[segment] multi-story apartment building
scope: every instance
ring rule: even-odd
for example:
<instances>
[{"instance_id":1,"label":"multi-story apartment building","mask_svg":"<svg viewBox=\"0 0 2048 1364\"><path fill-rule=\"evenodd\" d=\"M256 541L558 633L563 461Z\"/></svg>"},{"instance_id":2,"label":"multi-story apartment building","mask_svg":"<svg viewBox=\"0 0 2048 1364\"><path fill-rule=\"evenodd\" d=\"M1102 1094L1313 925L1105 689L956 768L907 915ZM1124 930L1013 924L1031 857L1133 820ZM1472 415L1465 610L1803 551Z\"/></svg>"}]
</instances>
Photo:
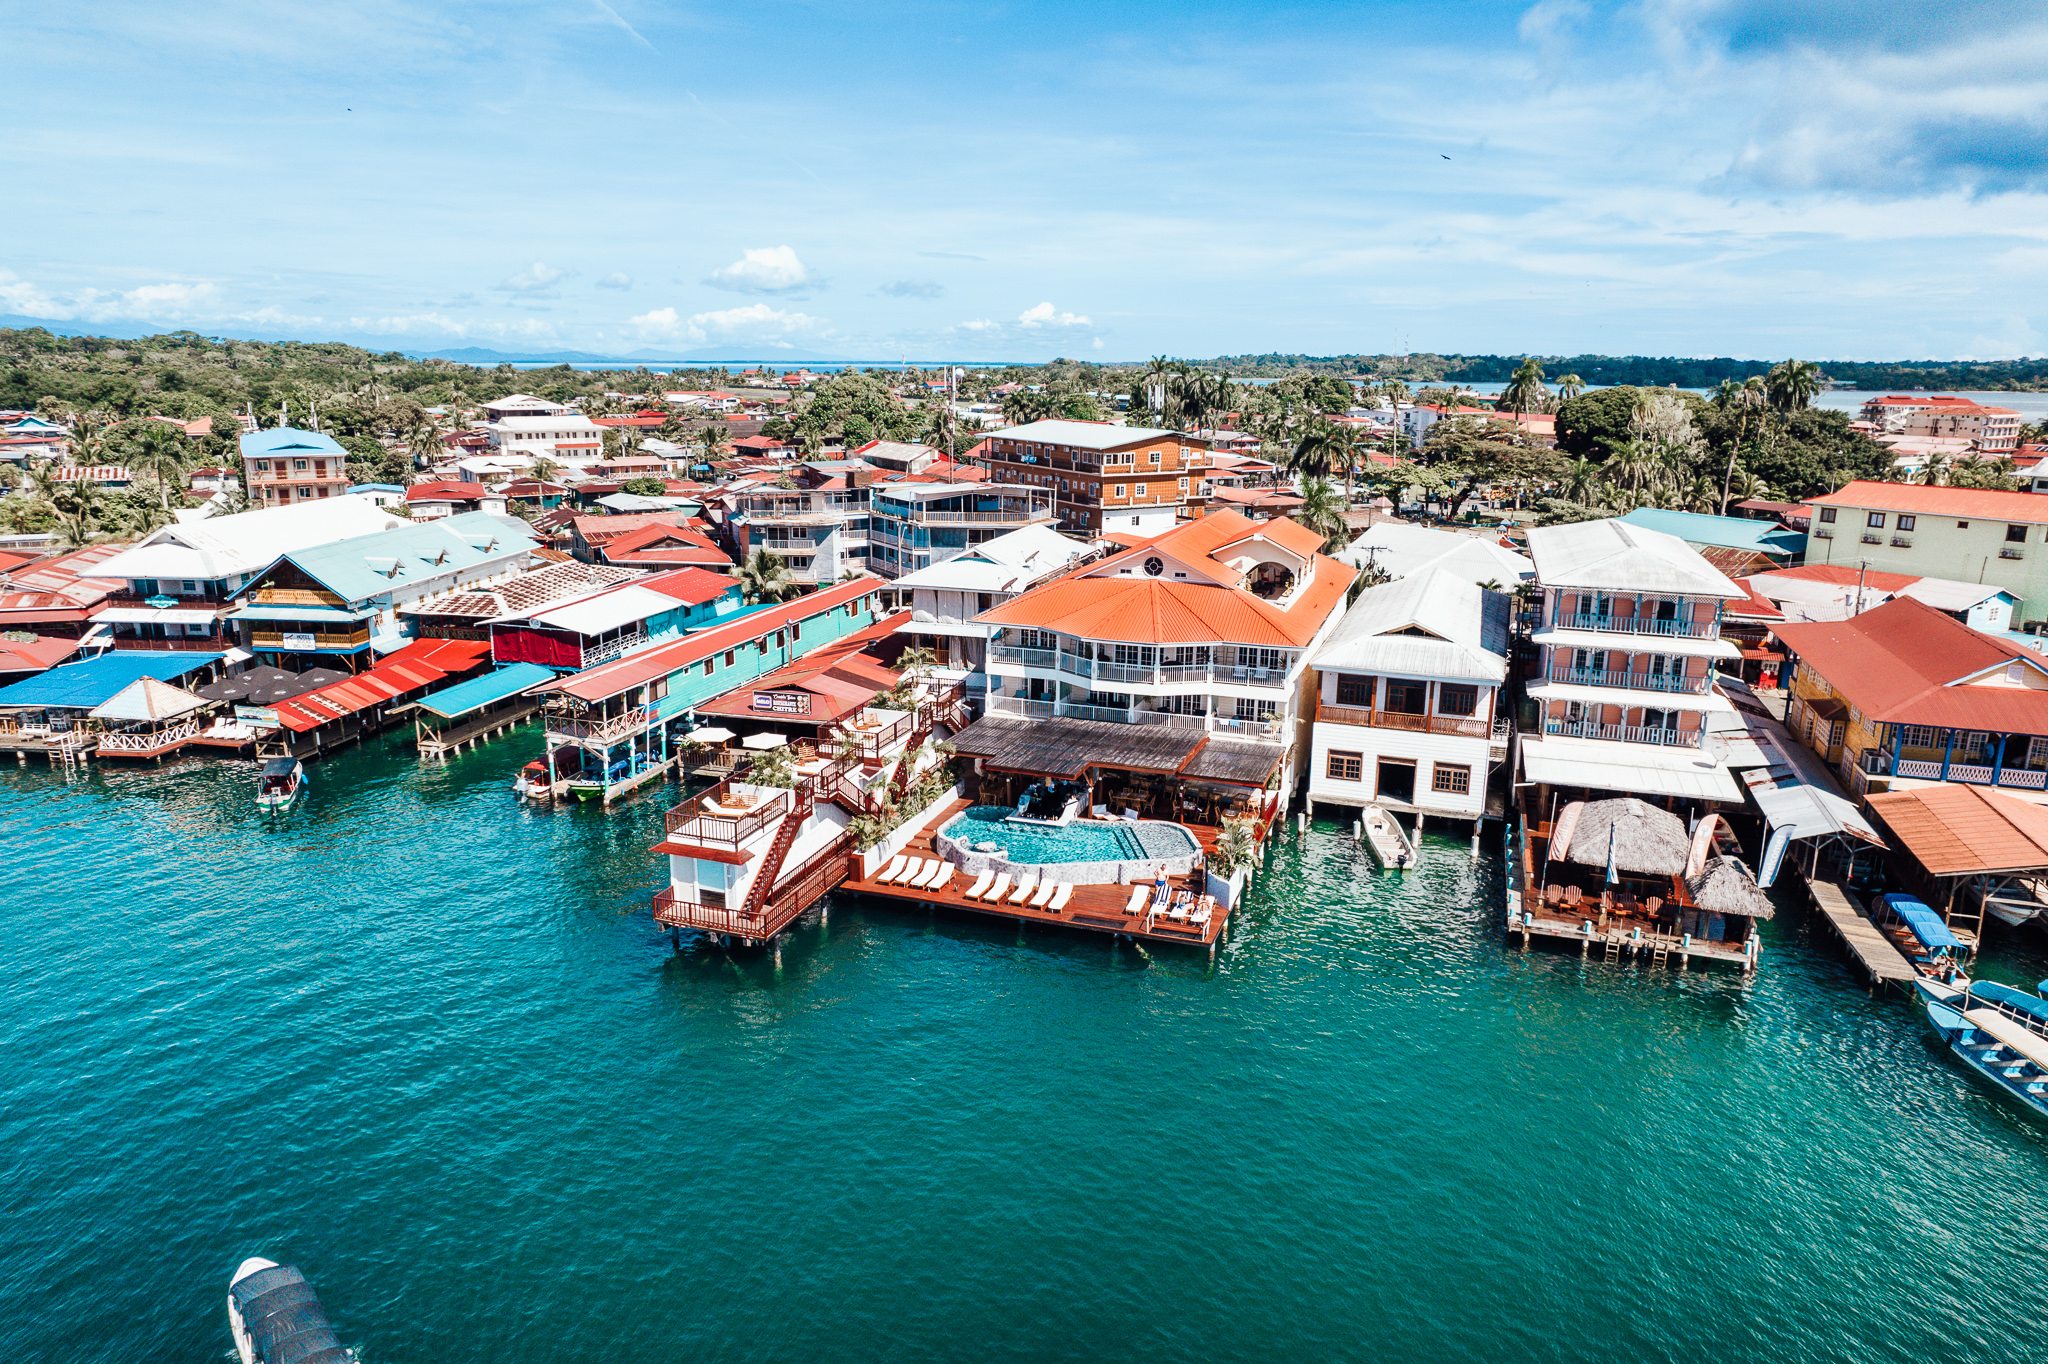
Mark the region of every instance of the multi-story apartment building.
<instances>
[{"instance_id":1,"label":"multi-story apartment building","mask_svg":"<svg viewBox=\"0 0 2048 1364\"><path fill-rule=\"evenodd\" d=\"M2016 623L2048 617L2048 495L1882 482L1855 481L1828 495L1807 500L1813 514L1807 550L1808 564L1838 564L1918 577L1935 576L2001 588L2019 600Z\"/></svg>"},{"instance_id":2,"label":"multi-story apartment building","mask_svg":"<svg viewBox=\"0 0 2048 1364\"><path fill-rule=\"evenodd\" d=\"M346 467L348 452L328 435L281 426L240 436L244 483L251 507L272 507L343 496L350 483Z\"/></svg>"},{"instance_id":3,"label":"multi-story apartment building","mask_svg":"<svg viewBox=\"0 0 2048 1364\"><path fill-rule=\"evenodd\" d=\"M970 693L986 690L986 640L994 627L975 618L1074 566L1077 561L1104 551L1038 523L1001 535L929 567L899 577L881 595L899 609L908 608L910 616L895 629L916 647L929 648L940 668L963 672Z\"/></svg>"},{"instance_id":4,"label":"multi-story apartment building","mask_svg":"<svg viewBox=\"0 0 2048 1364\"><path fill-rule=\"evenodd\" d=\"M1053 522L1057 517L1052 490L1021 484L977 483L890 483L874 486L869 505L870 568L882 577L891 578L929 568L1003 535L1029 525Z\"/></svg>"},{"instance_id":5,"label":"multi-story apartment building","mask_svg":"<svg viewBox=\"0 0 2048 1364\"><path fill-rule=\"evenodd\" d=\"M870 496L878 471L860 460L808 463L789 476L790 487L763 480L707 501L706 510L719 518L736 559L743 560L755 550L766 549L784 558L797 582L828 585L848 571L863 572L870 570Z\"/></svg>"},{"instance_id":6,"label":"multi-story apartment building","mask_svg":"<svg viewBox=\"0 0 2048 1364\"><path fill-rule=\"evenodd\" d=\"M2011 453L2017 446L2022 414L2010 408L1980 405L1974 401L1954 395L1889 395L1869 400L1862 409L1862 417L1876 426L1879 433L1968 440L1985 453Z\"/></svg>"},{"instance_id":7,"label":"multi-story apartment building","mask_svg":"<svg viewBox=\"0 0 2048 1364\"><path fill-rule=\"evenodd\" d=\"M1391 809L1478 821L1485 812L1489 772L1507 756L1508 719L1498 708L1498 693L1506 676L1512 602L1506 594L1481 588L1471 579L1437 568L1366 589L1345 614L1328 645L1311 660L1318 695L1308 787L1309 801L1355 807L1376 803Z\"/></svg>"},{"instance_id":8,"label":"multi-story apartment building","mask_svg":"<svg viewBox=\"0 0 2048 1364\"><path fill-rule=\"evenodd\" d=\"M1208 442L1185 432L1068 420L1045 420L993 432L982 446L992 481L1033 486L1053 494L1063 528L1074 533L1118 532L1152 536L1171 529L1178 520L1199 514L1207 499Z\"/></svg>"},{"instance_id":9,"label":"multi-story apartment building","mask_svg":"<svg viewBox=\"0 0 2048 1364\"><path fill-rule=\"evenodd\" d=\"M998 628L988 647L989 694L984 721L1020 723L1063 767L1038 774L1059 777L1097 766L1099 804L1217 822L1219 814L1293 790L1302 727L1311 713L1310 662L1334 630L1356 571L1321 553L1321 537L1288 520L1252 522L1235 512L1219 512L1072 571L976 617Z\"/></svg>"},{"instance_id":10,"label":"multi-story apartment building","mask_svg":"<svg viewBox=\"0 0 2048 1364\"><path fill-rule=\"evenodd\" d=\"M1721 637L1723 606L1749 595L1684 542L1666 533L1612 519L1531 529L1528 544L1544 603L1533 641L1540 649L1539 674L1526 690L1536 707L1537 733L1523 736L1520 758L1526 780L1551 787L1711 801L1739 801L1740 789L1708 738L1708 715L1734 709L1713 683L1717 663L1741 657L1738 645Z\"/></svg>"}]
</instances>

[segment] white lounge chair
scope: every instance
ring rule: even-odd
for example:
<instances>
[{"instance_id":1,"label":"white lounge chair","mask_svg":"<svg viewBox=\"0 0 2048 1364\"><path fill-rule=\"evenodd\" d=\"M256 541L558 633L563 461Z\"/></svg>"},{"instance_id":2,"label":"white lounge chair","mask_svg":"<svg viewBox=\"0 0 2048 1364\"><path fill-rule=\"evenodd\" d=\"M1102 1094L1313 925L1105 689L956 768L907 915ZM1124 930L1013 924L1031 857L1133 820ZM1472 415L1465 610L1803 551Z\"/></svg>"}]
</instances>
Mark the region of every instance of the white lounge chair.
<instances>
[{"instance_id":1,"label":"white lounge chair","mask_svg":"<svg viewBox=\"0 0 2048 1364\"><path fill-rule=\"evenodd\" d=\"M908 884L912 878L923 874L929 869L929 865L923 858L911 858L903 872L899 873L894 879L896 884Z\"/></svg>"},{"instance_id":2,"label":"white lounge chair","mask_svg":"<svg viewBox=\"0 0 2048 1364\"><path fill-rule=\"evenodd\" d=\"M991 870L983 870L971 886L962 893L969 899L979 898L993 881L996 874Z\"/></svg>"},{"instance_id":3,"label":"white lounge chair","mask_svg":"<svg viewBox=\"0 0 2048 1364\"><path fill-rule=\"evenodd\" d=\"M1134 885L1125 910L1126 915L1134 915L1141 912L1151 891L1151 887L1147 884Z\"/></svg>"},{"instance_id":4,"label":"white lounge chair","mask_svg":"<svg viewBox=\"0 0 2048 1364\"><path fill-rule=\"evenodd\" d=\"M1060 883L1056 888L1055 892L1047 908L1053 911L1058 911L1063 909L1071 898L1074 888L1071 883Z\"/></svg>"},{"instance_id":5,"label":"white lounge chair","mask_svg":"<svg viewBox=\"0 0 2048 1364\"><path fill-rule=\"evenodd\" d=\"M939 879L945 868L950 867L951 863L943 859L934 859L933 864L928 867L925 875L913 883L920 888L929 888Z\"/></svg>"},{"instance_id":6,"label":"white lounge chair","mask_svg":"<svg viewBox=\"0 0 2048 1364\"><path fill-rule=\"evenodd\" d=\"M992 886L981 898L985 903L995 903L1000 901L1010 885L1010 878L1008 872L999 874Z\"/></svg>"},{"instance_id":7,"label":"white lounge chair","mask_svg":"<svg viewBox=\"0 0 2048 1364\"><path fill-rule=\"evenodd\" d=\"M1126 806L1122 816L1125 821L1134 823L1139 822L1140 816L1136 810Z\"/></svg>"},{"instance_id":8,"label":"white lounge chair","mask_svg":"<svg viewBox=\"0 0 2048 1364\"><path fill-rule=\"evenodd\" d=\"M952 878L956 870L955 866L950 861L946 861L937 875L927 882L925 889L935 891L945 886Z\"/></svg>"},{"instance_id":9,"label":"white lounge chair","mask_svg":"<svg viewBox=\"0 0 2048 1364\"><path fill-rule=\"evenodd\" d=\"M903 871L909 858L904 855L898 853L882 872L878 873L873 879L878 883L887 883Z\"/></svg>"},{"instance_id":10,"label":"white lounge chair","mask_svg":"<svg viewBox=\"0 0 2048 1364\"><path fill-rule=\"evenodd\" d=\"M1023 903L1026 899L1037 887L1039 883L1036 873L1025 873L1017 882L1008 898L1011 903Z\"/></svg>"},{"instance_id":11,"label":"white lounge chair","mask_svg":"<svg viewBox=\"0 0 2048 1364\"><path fill-rule=\"evenodd\" d=\"M1031 906L1041 908L1045 907L1056 890L1058 884L1049 878L1042 882L1030 901Z\"/></svg>"}]
</instances>

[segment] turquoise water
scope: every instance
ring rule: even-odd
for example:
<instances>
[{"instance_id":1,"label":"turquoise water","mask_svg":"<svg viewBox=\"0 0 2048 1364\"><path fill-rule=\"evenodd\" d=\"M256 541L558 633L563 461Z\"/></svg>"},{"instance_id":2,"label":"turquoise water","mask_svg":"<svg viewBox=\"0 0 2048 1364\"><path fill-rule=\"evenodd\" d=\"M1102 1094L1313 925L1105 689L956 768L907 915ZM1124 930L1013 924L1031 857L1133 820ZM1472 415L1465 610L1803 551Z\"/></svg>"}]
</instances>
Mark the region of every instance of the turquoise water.
<instances>
[{"instance_id":1,"label":"turquoise water","mask_svg":"<svg viewBox=\"0 0 2048 1364\"><path fill-rule=\"evenodd\" d=\"M997 806L971 806L940 831L947 836L973 844L989 840L1005 847L1008 862L1027 865L1067 862L1103 862L1187 856L1197 849L1191 836L1172 826L1153 824L1131 827L1098 822L1079 822L1058 828L1006 822L1015 807Z\"/></svg>"},{"instance_id":2,"label":"turquoise water","mask_svg":"<svg viewBox=\"0 0 2048 1364\"><path fill-rule=\"evenodd\" d=\"M0 774L9 855L0 873L0 1135L8 1234L0 1243L0 1359L219 1362L226 1276L251 1252L295 1260L369 1364L842 1360L2027 1360L2040 1355L2048 1134L1958 1073L1896 1000L1870 999L1800 913L1770 923L1760 977L1623 971L1501 944L1495 875L1436 838L1407 878L1374 874L1333 828L1285 834L1217 961L1055 931L843 902L772 955L672 949L647 919L662 801L613 812L521 810L506 789L531 741L499 743L435 769L373 751L317 764L307 802L273 829L254 815L247 764L59 777L40 767ZM2001 979L2048 976L2036 952L2001 956Z\"/></svg>"}]
</instances>

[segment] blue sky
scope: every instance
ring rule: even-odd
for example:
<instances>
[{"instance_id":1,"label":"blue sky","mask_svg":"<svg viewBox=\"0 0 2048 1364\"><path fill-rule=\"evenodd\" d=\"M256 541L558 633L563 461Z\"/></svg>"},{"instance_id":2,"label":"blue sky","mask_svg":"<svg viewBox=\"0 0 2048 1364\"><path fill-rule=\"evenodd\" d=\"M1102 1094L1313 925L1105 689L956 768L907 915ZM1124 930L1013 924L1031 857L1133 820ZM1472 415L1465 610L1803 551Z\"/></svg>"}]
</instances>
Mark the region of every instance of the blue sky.
<instances>
[{"instance_id":1,"label":"blue sky","mask_svg":"<svg viewBox=\"0 0 2048 1364\"><path fill-rule=\"evenodd\" d=\"M0 312L115 330L177 326L239 334L618 353L774 346L861 358L1133 358L1282 350L1992 357L2048 352L2048 6L1973 0L1936 4L1677 0L1345 5L936 3L868 6L773 0L720 8L631 0L481 4L220 0L201 7L107 0L89 5L9 5L10 79L0 91L11 207L0 243Z\"/></svg>"}]
</instances>

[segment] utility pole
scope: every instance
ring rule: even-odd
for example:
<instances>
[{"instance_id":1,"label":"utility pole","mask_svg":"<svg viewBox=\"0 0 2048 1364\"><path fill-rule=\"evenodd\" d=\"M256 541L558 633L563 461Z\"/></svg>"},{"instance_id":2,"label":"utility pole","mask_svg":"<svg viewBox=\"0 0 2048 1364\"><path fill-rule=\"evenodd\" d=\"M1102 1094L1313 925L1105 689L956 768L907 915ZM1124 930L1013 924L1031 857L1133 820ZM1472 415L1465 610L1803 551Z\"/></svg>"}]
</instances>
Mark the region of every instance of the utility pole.
<instances>
[{"instance_id":1,"label":"utility pole","mask_svg":"<svg viewBox=\"0 0 2048 1364\"><path fill-rule=\"evenodd\" d=\"M1864 608L1863 594L1868 562L1867 558L1861 558L1859 562L1859 572L1855 602L1851 615L1860 614Z\"/></svg>"}]
</instances>

